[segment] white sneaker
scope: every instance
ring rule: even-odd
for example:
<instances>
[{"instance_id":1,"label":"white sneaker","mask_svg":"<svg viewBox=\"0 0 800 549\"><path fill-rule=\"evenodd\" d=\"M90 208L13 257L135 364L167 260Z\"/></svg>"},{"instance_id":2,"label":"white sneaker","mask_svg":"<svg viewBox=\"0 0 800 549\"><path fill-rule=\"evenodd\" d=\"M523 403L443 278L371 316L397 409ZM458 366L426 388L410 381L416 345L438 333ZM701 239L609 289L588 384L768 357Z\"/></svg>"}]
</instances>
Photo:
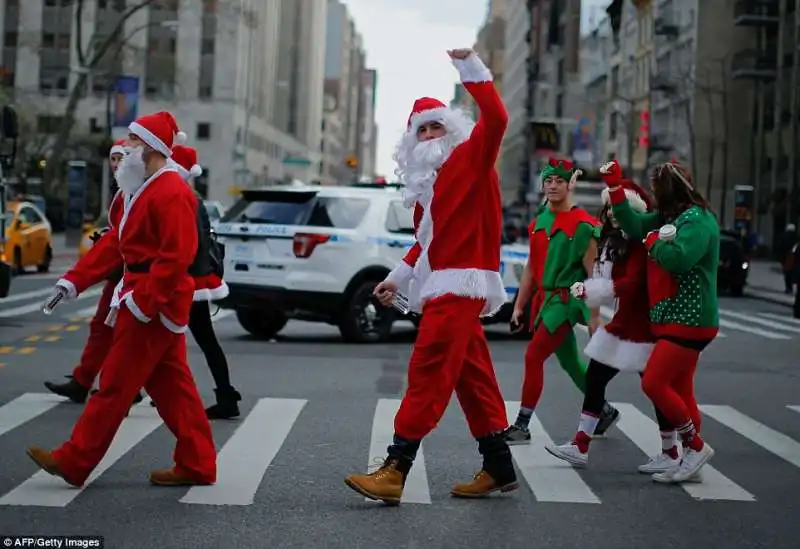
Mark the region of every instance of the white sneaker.
<instances>
[{"instance_id":1,"label":"white sneaker","mask_svg":"<svg viewBox=\"0 0 800 549\"><path fill-rule=\"evenodd\" d=\"M588 451L583 454L575 443L568 443L556 446L554 445L546 445L545 448L550 454L557 458L567 462L576 467L584 467L588 462Z\"/></svg>"},{"instance_id":2,"label":"white sneaker","mask_svg":"<svg viewBox=\"0 0 800 549\"><path fill-rule=\"evenodd\" d=\"M664 452L660 452L660 453L649 458L648 462L638 467L638 472L645 474L663 473L673 468L677 469L677 467L680 463L680 458L674 459Z\"/></svg>"},{"instance_id":3,"label":"white sneaker","mask_svg":"<svg viewBox=\"0 0 800 549\"><path fill-rule=\"evenodd\" d=\"M714 456L714 450L705 442L703 449L698 452L687 448L678 466L664 472L652 475L652 479L656 482L662 483L673 484L685 482L702 482L702 477L699 470Z\"/></svg>"}]
</instances>

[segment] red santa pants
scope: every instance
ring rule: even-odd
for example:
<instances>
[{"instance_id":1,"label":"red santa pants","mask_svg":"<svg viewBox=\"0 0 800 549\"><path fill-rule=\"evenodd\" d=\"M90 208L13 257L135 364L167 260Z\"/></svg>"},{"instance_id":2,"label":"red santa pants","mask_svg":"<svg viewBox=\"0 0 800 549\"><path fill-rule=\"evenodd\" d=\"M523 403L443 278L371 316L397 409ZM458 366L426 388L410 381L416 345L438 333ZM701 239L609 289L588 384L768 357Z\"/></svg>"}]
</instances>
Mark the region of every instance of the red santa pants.
<instances>
[{"instance_id":1,"label":"red santa pants","mask_svg":"<svg viewBox=\"0 0 800 549\"><path fill-rule=\"evenodd\" d=\"M73 377L75 381L87 390L91 388L110 349L113 337L114 329L105 324L117 282L109 280L105 284L97 306L97 309L89 325L89 335L81 356L79 365L73 370Z\"/></svg>"},{"instance_id":2,"label":"red santa pants","mask_svg":"<svg viewBox=\"0 0 800 549\"><path fill-rule=\"evenodd\" d=\"M123 306L117 319L112 346L102 366L103 382L98 392L89 399L74 428L70 439L54 451L53 455L69 482L83 483L105 455L130 407L131 402L142 386L159 405L157 409L168 428L178 439L174 454L176 472L196 481L216 482L216 451L209 423L188 364L185 336L171 332L157 319L145 324L138 320Z\"/></svg>"},{"instance_id":3,"label":"red santa pants","mask_svg":"<svg viewBox=\"0 0 800 549\"><path fill-rule=\"evenodd\" d=\"M488 346L479 316L485 304L483 300L448 294L432 299L425 304L408 371L408 387L394 422L395 434L409 440L421 440L434 429L445 412L454 390L464 412L472 435L477 439L505 429L508 425L504 401L497 382Z\"/></svg>"}]
</instances>

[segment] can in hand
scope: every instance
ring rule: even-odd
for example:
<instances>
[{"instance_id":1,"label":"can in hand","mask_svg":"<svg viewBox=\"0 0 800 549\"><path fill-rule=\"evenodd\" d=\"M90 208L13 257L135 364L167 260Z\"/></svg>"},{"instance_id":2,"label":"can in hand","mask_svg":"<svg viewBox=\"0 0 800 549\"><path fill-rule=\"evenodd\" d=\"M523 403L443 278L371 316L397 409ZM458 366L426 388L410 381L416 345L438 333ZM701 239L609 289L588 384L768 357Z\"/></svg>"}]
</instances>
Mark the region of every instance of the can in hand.
<instances>
[{"instance_id":1,"label":"can in hand","mask_svg":"<svg viewBox=\"0 0 800 549\"><path fill-rule=\"evenodd\" d=\"M63 300L66 294L61 288L56 288L43 305L42 312L46 315L51 315L56 306Z\"/></svg>"}]
</instances>

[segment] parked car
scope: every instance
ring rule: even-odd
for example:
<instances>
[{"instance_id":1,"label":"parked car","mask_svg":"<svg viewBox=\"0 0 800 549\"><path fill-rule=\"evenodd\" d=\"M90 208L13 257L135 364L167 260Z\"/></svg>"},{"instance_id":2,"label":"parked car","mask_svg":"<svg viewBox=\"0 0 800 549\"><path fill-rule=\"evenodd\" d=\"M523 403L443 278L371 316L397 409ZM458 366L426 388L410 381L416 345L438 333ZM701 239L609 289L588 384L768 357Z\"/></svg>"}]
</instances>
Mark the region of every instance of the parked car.
<instances>
[{"instance_id":1,"label":"parked car","mask_svg":"<svg viewBox=\"0 0 800 549\"><path fill-rule=\"evenodd\" d=\"M722 230L720 236L720 250L717 285L719 291L724 291L733 296L742 296L746 285L750 267L750 258L746 253L739 234L732 231Z\"/></svg>"}]
</instances>

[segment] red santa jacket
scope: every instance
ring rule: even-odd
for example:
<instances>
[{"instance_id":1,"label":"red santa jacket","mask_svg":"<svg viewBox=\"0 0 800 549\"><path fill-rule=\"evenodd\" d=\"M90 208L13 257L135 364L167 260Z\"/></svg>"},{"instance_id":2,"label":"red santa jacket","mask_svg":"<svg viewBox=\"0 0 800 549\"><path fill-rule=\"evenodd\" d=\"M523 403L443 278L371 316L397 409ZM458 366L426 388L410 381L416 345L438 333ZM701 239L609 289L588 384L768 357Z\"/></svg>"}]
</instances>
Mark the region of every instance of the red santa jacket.
<instances>
[{"instance_id":1,"label":"red santa jacket","mask_svg":"<svg viewBox=\"0 0 800 549\"><path fill-rule=\"evenodd\" d=\"M587 306L596 307L616 298L616 311L611 321L604 327L607 332L624 341L646 343L655 341L650 329L647 277L647 251L643 243L635 240L628 240L629 252L625 258L612 263L601 258L595 270L594 276L584 282L587 296Z\"/></svg>"},{"instance_id":2,"label":"red santa jacket","mask_svg":"<svg viewBox=\"0 0 800 549\"><path fill-rule=\"evenodd\" d=\"M455 148L438 171L433 196L428 203L418 204L421 217L416 230L417 241L387 279L402 286L411 279L409 301L416 311L427 299L446 294L451 294L482 298L487 302L482 315L494 314L506 301L507 297L499 272L502 220L501 195L495 165L508 120L508 115L493 83L491 72L475 55L465 60L454 60L464 86L474 99L480 111L480 117L469 138Z\"/></svg>"},{"instance_id":3,"label":"red santa jacket","mask_svg":"<svg viewBox=\"0 0 800 549\"><path fill-rule=\"evenodd\" d=\"M115 226L56 284L66 289L71 298L103 280L112 271L124 266L125 273L111 306L124 304L137 319L146 323L157 317L171 332L182 333L187 327L195 283L187 271L195 256L197 248L196 214L197 202L194 193L174 168L165 167L149 178L135 194L123 200L122 215Z\"/></svg>"}]
</instances>

